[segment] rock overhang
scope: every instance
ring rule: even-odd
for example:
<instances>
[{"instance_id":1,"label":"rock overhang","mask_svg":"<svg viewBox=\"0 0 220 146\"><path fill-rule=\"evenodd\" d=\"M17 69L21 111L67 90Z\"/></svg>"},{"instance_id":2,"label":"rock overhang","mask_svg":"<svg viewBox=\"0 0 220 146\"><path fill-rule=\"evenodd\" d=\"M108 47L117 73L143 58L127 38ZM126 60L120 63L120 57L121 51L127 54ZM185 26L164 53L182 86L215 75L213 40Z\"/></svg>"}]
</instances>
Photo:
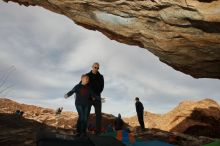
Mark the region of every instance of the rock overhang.
<instances>
[{"instance_id":1,"label":"rock overhang","mask_svg":"<svg viewBox=\"0 0 220 146\"><path fill-rule=\"evenodd\" d=\"M109 1L103 0L3 0L7 2L11 1L28 6L30 5L43 7L49 10L66 16L73 20L77 24L82 26L88 29L100 31L109 38L116 41L130 45L135 45L147 49L154 54L159 57L160 60L177 70L190 75L196 78L215 78L220 79L220 0L196 0L192 1L184 0L157 0L153 1L133 0L113 0Z\"/></svg>"}]
</instances>

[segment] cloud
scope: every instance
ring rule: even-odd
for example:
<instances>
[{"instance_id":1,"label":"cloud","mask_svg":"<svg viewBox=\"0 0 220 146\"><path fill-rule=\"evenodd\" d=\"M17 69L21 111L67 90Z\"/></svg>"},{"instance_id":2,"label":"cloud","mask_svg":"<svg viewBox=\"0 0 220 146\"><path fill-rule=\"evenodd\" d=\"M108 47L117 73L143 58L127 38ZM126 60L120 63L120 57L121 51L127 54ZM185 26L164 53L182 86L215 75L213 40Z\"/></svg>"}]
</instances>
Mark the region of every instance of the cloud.
<instances>
[{"instance_id":1,"label":"cloud","mask_svg":"<svg viewBox=\"0 0 220 146\"><path fill-rule=\"evenodd\" d=\"M144 104L146 110L158 113L164 113L175 107L180 101L193 99L198 100L207 97L213 98L220 103L220 95L219 90L220 84L219 80L211 79L196 79L175 70L165 64L160 62L158 58L145 49L133 46L130 46L110 40L105 36L99 32L87 30L74 24L71 20L64 16L56 14L39 7L25 7L12 3L8 3L0 2L0 17L1 21L0 26L0 68L4 71L0 73L0 77L8 67L14 65L16 69L7 84L14 84L12 90L8 91L7 96L18 101L41 106L53 108L63 105L65 110L71 110L75 111L74 104L74 98L64 100L63 95L71 89L74 85L78 83L81 75L82 74L90 71L92 63L97 61L101 64L100 71L105 76L105 89L102 96L106 98L106 103L103 104L103 111L117 115L119 112L124 116L130 116L135 114L134 97L138 96Z\"/></svg>"}]
</instances>

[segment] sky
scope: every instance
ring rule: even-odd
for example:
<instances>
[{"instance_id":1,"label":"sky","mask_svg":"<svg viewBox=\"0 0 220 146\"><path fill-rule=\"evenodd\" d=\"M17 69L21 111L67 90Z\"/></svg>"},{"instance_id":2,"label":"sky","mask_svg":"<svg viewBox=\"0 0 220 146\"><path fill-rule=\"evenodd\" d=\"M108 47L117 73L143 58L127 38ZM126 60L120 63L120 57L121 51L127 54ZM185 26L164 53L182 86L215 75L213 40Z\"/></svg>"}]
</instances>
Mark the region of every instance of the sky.
<instances>
[{"instance_id":1,"label":"sky","mask_svg":"<svg viewBox=\"0 0 220 146\"><path fill-rule=\"evenodd\" d=\"M25 7L11 2L7 3L0 1L0 83L5 82L0 91L5 88L10 87L3 92L0 92L0 96L28 104L51 108L55 109L62 106L64 110L76 112L73 97L66 99L63 96L79 82L81 74L89 72L93 63L100 62L100 73L104 75L105 83L105 87L101 97L107 98L101 111L115 115L120 113L125 117L135 115L135 106L134 98L138 96L144 105L145 110L154 113L162 114L171 110L184 100L201 100L205 98L210 98L215 100L220 104L220 80L216 79L195 79L188 75L182 73L159 61L157 57L145 49L120 43L109 39L98 31L91 31L77 25L71 20L65 16L51 12L40 7Z\"/></svg>"}]
</instances>

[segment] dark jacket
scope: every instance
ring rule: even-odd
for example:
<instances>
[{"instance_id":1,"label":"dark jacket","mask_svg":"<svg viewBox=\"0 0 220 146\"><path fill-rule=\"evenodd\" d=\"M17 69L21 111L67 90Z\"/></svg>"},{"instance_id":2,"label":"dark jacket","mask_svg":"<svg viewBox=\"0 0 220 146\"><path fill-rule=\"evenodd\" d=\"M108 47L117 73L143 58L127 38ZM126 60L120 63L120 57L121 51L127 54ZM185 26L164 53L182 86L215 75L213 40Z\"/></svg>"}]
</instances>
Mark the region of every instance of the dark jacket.
<instances>
[{"instance_id":1,"label":"dark jacket","mask_svg":"<svg viewBox=\"0 0 220 146\"><path fill-rule=\"evenodd\" d=\"M136 109L137 114L140 114L138 113L143 114L144 109L143 104L139 101L138 101L135 103Z\"/></svg>"},{"instance_id":2,"label":"dark jacket","mask_svg":"<svg viewBox=\"0 0 220 146\"><path fill-rule=\"evenodd\" d=\"M89 101L90 102L92 97L94 97L93 91L91 89L88 85L87 83L87 85L83 85L80 83L76 85L72 90L67 93L67 95L68 97L74 94L75 93L76 93L76 97L75 104L82 105L87 105L85 106L89 105Z\"/></svg>"},{"instance_id":3,"label":"dark jacket","mask_svg":"<svg viewBox=\"0 0 220 146\"><path fill-rule=\"evenodd\" d=\"M103 91L104 87L104 79L103 75L98 72L97 73L97 74L92 73L92 71L91 71L88 73L87 74L89 77L89 87L93 90L94 94L98 95L95 97L98 98L100 101L101 92Z\"/></svg>"},{"instance_id":4,"label":"dark jacket","mask_svg":"<svg viewBox=\"0 0 220 146\"><path fill-rule=\"evenodd\" d=\"M124 121L120 118L118 116L115 120L114 124L116 132L118 130L122 130L124 125Z\"/></svg>"}]
</instances>

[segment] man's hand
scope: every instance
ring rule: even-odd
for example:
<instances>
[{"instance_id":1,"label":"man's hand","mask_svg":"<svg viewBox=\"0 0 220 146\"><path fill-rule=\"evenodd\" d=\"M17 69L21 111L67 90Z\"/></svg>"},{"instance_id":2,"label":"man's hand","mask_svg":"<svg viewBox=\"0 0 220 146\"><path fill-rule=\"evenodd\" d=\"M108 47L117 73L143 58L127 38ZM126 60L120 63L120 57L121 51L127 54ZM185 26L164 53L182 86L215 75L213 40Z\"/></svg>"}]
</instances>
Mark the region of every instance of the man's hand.
<instances>
[{"instance_id":1,"label":"man's hand","mask_svg":"<svg viewBox=\"0 0 220 146\"><path fill-rule=\"evenodd\" d=\"M65 93L64 98L67 99L68 97L67 93L66 95Z\"/></svg>"}]
</instances>

